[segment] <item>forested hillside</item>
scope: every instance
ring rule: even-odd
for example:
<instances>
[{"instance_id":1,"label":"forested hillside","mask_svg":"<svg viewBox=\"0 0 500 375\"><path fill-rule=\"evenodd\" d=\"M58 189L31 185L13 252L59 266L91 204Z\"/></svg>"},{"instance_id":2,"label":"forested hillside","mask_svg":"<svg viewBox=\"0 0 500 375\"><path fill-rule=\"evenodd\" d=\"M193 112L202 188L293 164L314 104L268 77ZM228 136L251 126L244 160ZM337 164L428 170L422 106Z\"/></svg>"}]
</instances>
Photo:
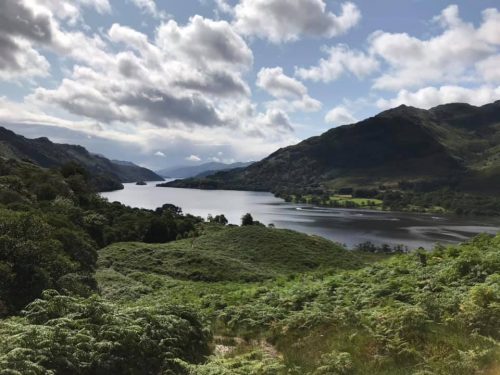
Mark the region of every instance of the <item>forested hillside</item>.
<instances>
[{"instance_id":1,"label":"forested hillside","mask_svg":"<svg viewBox=\"0 0 500 375\"><path fill-rule=\"evenodd\" d=\"M404 106L392 109L358 123L334 128L319 136L310 138L298 144L278 150L266 158L244 169L222 172L203 178L174 181L160 186L269 191L286 198L300 196L315 197L315 203L327 205L334 194L356 193L357 197L384 200L384 207L392 209L413 209L424 210L432 208L432 202L447 194L453 194L455 203L461 200L477 200L476 204L458 205L451 203L443 209L464 213L476 209L476 213L499 214L500 170L499 145L500 141L500 101L480 107L464 104L448 104L425 110ZM482 199L489 202L478 202Z\"/></svg>"},{"instance_id":2,"label":"forested hillside","mask_svg":"<svg viewBox=\"0 0 500 375\"><path fill-rule=\"evenodd\" d=\"M174 240L178 237L188 236L199 219L188 216L182 216L176 207L167 205L155 211L132 209L117 203L109 203L93 193L88 172L78 165L71 163L54 170L43 169L26 162L0 159L0 267L2 271L0 275L0 314L5 315L20 311L25 305L41 295L42 291L48 288L88 295L97 291L94 275L98 248L120 241L164 242Z\"/></svg>"},{"instance_id":3,"label":"forested hillside","mask_svg":"<svg viewBox=\"0 0 500 375\"><path fill-rule=\"evenodd\" d=\"M89 175L89 179L92 186L99 191L103 191L114 190L123 188L122 182L151 181L161 181L164 179L148 169L138 166L132 163L111 161L104 157L99 155L91 154L82 146L53 143L47 138L28 139L0 126L0 157L28 162L31 162L41 167L48 168L57 168L72 162L80 165L84 167Z\"/></svg>"}]
</instances>

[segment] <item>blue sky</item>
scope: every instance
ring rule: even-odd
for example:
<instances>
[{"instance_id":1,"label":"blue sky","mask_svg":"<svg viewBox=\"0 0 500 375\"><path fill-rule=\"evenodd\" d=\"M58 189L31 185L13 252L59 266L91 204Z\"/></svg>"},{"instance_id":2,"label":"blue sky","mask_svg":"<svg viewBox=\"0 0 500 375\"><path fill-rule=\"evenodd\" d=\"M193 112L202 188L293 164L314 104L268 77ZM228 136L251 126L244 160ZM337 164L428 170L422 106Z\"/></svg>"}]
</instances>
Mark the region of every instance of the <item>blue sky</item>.
<instances>
[{"instance_id":1,"label":"blue sky","mask_svg":"<svg viewBox=\"0 0 500 375\"><path fill-rule=\"evenodd\" d=\"M29 137L47 136L55 141L82 144L90 150L115 159L130 160L152 168L215 161L257 160L279 148L319 134L332 127L355 122L401 103L423 108L456 101L480 105L500 99L500 16L498 1L381 0L377 1L289 0L186 0L182 1L126 0L19 0L0 4L0 124Z\"/></svg>"}]
</instances>

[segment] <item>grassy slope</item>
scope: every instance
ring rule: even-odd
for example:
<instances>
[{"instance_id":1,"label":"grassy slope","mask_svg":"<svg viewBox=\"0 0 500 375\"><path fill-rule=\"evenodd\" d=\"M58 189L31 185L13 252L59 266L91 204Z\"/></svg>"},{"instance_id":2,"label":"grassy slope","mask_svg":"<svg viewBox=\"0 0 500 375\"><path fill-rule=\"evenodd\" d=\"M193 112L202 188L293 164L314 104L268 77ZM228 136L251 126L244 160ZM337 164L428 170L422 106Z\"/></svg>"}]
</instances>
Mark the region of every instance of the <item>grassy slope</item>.
<instances>
[{"instance_id":1,"label":"grassy slope","mask_svg":"<svg viewBox=\"0 0 500 375\"><path fill-rule=\"evenodd\" d=\"M99 268L110 268L124 275L143 271L188 280L211 281L256 281L297 272L303 272L319 268L350 268L359 266L360 262L356 256L347 252L338 245L319 237L302 234L287 230L270 229L258 226L228 228L221 230L213 229L200 237L182 240L167 244L151 245L139 243L117 243L100 251Z\"/></svg>"},{"instance_id":2,"label":"grassy slope","mask_svg":"<svg viewBox=\"0 0 500 375\"><path fill-rule=\"evenodd\" d=\"M338 248L329 266L337 266L337 271L305 272L310 268L301 266L302 262L322 250L324 245L314 244L317 239L287 231L250 227L227 229L202 236L193 254L189 248L190 241L183 241L157 248L168 266L151 263L154 258L151 250L142 258L137 257L140 248L147 249L147 245L105 249L101 254L100 269L97 276L104 295L129 306L145 307L176 303L192 305L211 322L214 335L214 356L205 365L193 367L192 374L314 374L464 374L496 374L500 369L499 333L500 311L500 238L479 237L469 244L440 249L426 256L425 263L418 254L399 255L378 262L371 257L361 269L351 269L356 263ZM214 282L179 280L171 277L176 266L184 280L189 267L185 265L168 265L169 258L163 253L184 252L194 257L206 251L217 259L224 256L247 266L243 274L230 263L205 263L205 272L219 273L234 281ZM241 276L253 269L259 279L264 275L278 277L257 282L246 282ZM110 264L117 255L120 261L111 268L101 268ZM303 257L289 248L303 251L307 255ZM203 262L196 266L197 273L203 268ZM286 242L286 246L278 246L277 240Z\"/></svg>"}]
</instances>

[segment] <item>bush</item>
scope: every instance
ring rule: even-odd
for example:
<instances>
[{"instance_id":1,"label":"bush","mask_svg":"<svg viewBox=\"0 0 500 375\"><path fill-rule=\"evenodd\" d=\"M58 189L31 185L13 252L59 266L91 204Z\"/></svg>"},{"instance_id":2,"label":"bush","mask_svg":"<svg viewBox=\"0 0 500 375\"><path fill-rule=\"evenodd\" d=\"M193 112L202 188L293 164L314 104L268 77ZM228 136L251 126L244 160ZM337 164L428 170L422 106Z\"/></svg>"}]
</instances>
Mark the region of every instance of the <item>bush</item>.
<instances>
[{"instance_id":1,"label":"bush","mask_svg":"<svg viewBox=\"0 0 500 375\"><path fill-rule=\"evenodd\" d=\"M241 220L241 224L242 226L246 226L253 225L254 223L254 221L252 215L249 213L248 213L244 215Z\"/></svg>"},{"instance_id":2,"label":"bush","mask_svg":"<svg viewBox=\"0 0 500 375\"><path fill-rule=\"evenodd\" d=\"M195 363L201 361L208 352L208 336L196 314L182 307L161 306L161 308L121 309L96 297L86 299L63 296L54 291L45 291L42 299L34 302L27 307L22 318L9 319L0 323L0 372L7 374L95 374L180 374L184 373L182 362Z\"/></svg>"}]
</instances>

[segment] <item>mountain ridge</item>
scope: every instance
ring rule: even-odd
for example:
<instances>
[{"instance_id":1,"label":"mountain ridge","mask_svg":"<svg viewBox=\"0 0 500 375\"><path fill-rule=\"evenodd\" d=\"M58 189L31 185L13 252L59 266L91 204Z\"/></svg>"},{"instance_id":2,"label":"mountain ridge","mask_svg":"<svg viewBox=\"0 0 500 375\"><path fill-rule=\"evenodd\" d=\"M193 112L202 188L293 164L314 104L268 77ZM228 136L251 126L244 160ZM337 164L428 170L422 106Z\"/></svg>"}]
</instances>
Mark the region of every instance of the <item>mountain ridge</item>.
<instances>
[{"instance_id":1,"label":"mountain ridge","mask_svg":"<svg viewBox=\"0 0 500 375\"><path fill-rule=\"evenodd\" d=\"M114 190L123 188L122 183L139 181L140 180L163 181L163 178L148 169L141 167L129 162L120 162L112 161L100 155L93 154L83 147L79 145L61 144L55 143L44 137L30 139L17 134L12 131L0 126L0 157L28 161L45 168L55 168L60 167L69 162L75 162L81 165L88 170L93 180L93 184L99 191Z\"/></svg>"},{"instance_id":2,"label":"mountain ridge","mask_svg":"<svg viewBox=\"0 0 500 375\"><path fill-rule=\"evenodd\" d=\"M262 160L244 169L217 173L206 178L175 181L165 184L172 187L189 187L213 189L257 190L278 193L309 190L332 191L348 187L367 187L376 188L381 185L396 185L403 180L416 181L449 180L458 188L465 191L499 194L499 188L492 183L500 180L500 159L497 155L500 151L500 100L480 107L462 103L445 104L426 110L402 105L356 123L331 129L320 135L305 140L296 145L281 148Z\"/></svg>"},{"instance_id":3,"label":"mountain ridge","mask_svg":"<svg viewBox=\"0 0 500 375\"><path fill-rule=\"evenodd\" d=\"M209 162L198 165L192 166L187 165L185 166L181 166L166 168L156 171L158 174L166 178L180 178L201 177L205 177L216 172L245 167L250 165L254 162L237 162L228 164L219 162Z\"/></svg>"}]
</instances>

